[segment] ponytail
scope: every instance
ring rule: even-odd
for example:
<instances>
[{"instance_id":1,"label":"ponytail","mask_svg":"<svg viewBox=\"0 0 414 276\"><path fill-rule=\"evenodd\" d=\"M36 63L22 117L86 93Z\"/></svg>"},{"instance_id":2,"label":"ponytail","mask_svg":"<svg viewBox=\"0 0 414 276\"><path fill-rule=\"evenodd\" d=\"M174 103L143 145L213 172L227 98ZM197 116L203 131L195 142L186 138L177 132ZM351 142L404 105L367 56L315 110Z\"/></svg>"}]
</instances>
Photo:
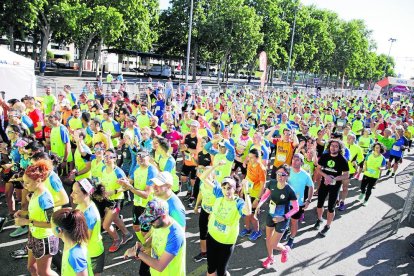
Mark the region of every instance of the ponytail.
<instances>
[{"instance_id":1,"label":"ponytail","mask_svg":"<svg viewBox=\"0 0 414 276\"><path fill-rule=\"evenodd\" d=\"M55 212L52 217L53 222L57 225L57 231L64 231L67 237L73 241L79 244L83 243L87 243L89 239L88 229L84 215L80 210L68 208L64 208Z\"/></svg>"}]
</instances>

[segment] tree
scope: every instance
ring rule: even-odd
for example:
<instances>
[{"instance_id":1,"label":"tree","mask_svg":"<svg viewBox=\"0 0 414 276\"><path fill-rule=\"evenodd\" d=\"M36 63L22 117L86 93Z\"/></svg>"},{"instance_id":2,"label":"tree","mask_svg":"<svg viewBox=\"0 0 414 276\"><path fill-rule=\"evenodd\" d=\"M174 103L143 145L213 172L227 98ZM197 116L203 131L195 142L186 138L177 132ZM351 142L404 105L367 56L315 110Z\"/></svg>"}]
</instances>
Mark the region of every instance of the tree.
<instances>
[{"instance_id":1,"label":"tree","mask_svg":"<svg viewBox=\"0 0 414 276\"><path fill-rule=\"evenodd\" d=\"M34 28L38 14L38 7L42 2L42 0L23 1L9 0L3 0L0 4L0 34L6 34L9 41L11 51L15 52L15 42L14 42L16 38L24 38L27 33L30 29Z\"/></svg>"},{"instance_id":2,"label":"tree","mask_svg":"<svg viewBox=\"0 0 414 276\"><path fill-rule=\"evenodd\" d=\"M106 43L110 44L115 42L121 35L125 27L122 14L116 9L112 7L107 7L88 1L77 1L74 3L63 3L61 6L61 10L65 23L68 28L68 34L66 39L71 42L73 41L76 46L80 48L80 58L78 76L82 76L83 66L83 62L91 45L92 41L96 40L101 44Z\"/></svg>"}]
</instances>

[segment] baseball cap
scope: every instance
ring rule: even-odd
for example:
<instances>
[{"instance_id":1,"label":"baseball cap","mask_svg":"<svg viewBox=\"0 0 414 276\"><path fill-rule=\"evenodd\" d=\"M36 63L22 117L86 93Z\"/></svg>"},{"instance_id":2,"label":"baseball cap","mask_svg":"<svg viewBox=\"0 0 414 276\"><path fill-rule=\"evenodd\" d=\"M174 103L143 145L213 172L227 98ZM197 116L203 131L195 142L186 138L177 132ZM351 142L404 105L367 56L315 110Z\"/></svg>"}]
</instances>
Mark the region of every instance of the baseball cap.
<instances>
[{"instance_id":1,"label":"baseball cap","mask_svg":"<svg viewBox=\"0 0 414 276\"><path fill-rule=\"evenodd\" d=\"M242 126L242 130L250 130L250 125L246 124L243 124Z\"/></svg>"},{"instance_id":2,"label":"baseball cap","mask_svg":"<svg viewBox=\"0 0 414 276\"><path fill-rule=\"evenodd\" d=\"M292 159L296 157L297 158L299 158L302 162L303 164L304 160L304 156L300 153L297 153L293 155Z\"/></svg>"},{"instance_id":3,"label":"baseball cap","mask_svg":"<svg viewBox=\"0 0 414 276\"><path fill-rule=\"evenodd\" d=\"M173 183L173 177L170 172L164 171L165 172L160 172L157 176L157 177L151 179L150 181L154 183L155 185L160 186L167 184L172 185Z\"/></svg>"},{"instance_id":4,"label":"baseball cap","mask_svg":"<svg viewBox=\"0 0 414 276\"><path fill-rule=\"evenodd\" d=\"M141 225L142 224L148 224L152 223L160 217L166 214L168 214L169 211L167 202L161 199L155 198L154 199L148 202L146 207L144 211L140 216L138 219Z\"/></svg>"},{"instance_id":5,"label":"baseball cap","mask_svg":"<svg viewBox=\"0 0 414 276\"><path fill-rule=\"evenodd\" d=\"M85 178L78 181L78 182L81 187L89 194L92 194L94 190L94 187L93 186L88 179Z\"/></svg>"},{"instance_id":6,"label":"baseball cap","mask_svg":"<svg viewBox=\"0 0 414 276\"><path fill-rule=\"evenodd\" d=\"M224 139L222 140L217 144L220 146L225 146L226 140Z\"/></svg>"},{"instance_id":7,"label":"baseball cap","mask_svg":"<svg viewBox=\"0 0 414 276\"><path fill-rule=\"evenodd\" d=\"M135 116L131 115L127 118L131 121L136 122L137 122L137 118Z\"/></svg>"},{"instance_id":8,"label":"baseball cap","mask_svg":"<svg viewBox=\"0 0 414 276\"><path fill-rule=\"evenodd\" d=\"M193 120L190 125L190 126L194 126L199 127L200 125L198 121L194 120Z\"/></svg>"}]
</instances>

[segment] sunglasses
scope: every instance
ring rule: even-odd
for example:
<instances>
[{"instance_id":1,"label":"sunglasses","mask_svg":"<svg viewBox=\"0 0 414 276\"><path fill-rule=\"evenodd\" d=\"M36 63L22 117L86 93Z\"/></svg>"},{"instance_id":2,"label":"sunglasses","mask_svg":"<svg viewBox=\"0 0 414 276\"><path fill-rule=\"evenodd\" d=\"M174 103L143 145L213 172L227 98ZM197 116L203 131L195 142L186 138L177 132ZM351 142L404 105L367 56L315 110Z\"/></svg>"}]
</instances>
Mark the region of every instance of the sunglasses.
<instances>
[{"instance_id":1,"label":"sunglasses","mask_svg":"<svg viewBox=\"0 0 414 276\"><path fill-rule=\"evenodd\" d=\"M137 157L142 158L149 156L148 154L137 154Z\"/></svg>"},{"instance_id":2,"label":"sunglasses","mask_svg":"<svg viewBox=\"0 0 414 276\"><path fill-rule=\"evenodd\" d=\"M277 176L285 177L289 175L288 174L279 172L278 171Z\"/></svg>"},{"instance_id":3,"label":"sunglasses","mask_svg":"<svg viewBox=\"0 0 414 276\"><path fill-rule=\"evenodd\" d=\"M116 156L110 155L106 155L105 154L104 159L116 159Z\"/></svg>"},{"instance_id":4,"label":"sunglasses","mask_svg":"<svg viewBox=\"0 0 414 276\"><path fill-rule=\"evenodd\" d=\"M98 148L94 148L95 152L102 151L104 151L104 148L96 147Z\"/></svg>"},{"instance_id":5,"label":"sunglasses","mask_svg":"<svg viewBox=\"0 0 414 276\"><path fill-rule=\"evenodd\" d=\"M157 217L151 221L150 220L150 224L152 224L156 222L157 220L161 218L161 216L159 216Z\"/></svg>"}]
</instances>

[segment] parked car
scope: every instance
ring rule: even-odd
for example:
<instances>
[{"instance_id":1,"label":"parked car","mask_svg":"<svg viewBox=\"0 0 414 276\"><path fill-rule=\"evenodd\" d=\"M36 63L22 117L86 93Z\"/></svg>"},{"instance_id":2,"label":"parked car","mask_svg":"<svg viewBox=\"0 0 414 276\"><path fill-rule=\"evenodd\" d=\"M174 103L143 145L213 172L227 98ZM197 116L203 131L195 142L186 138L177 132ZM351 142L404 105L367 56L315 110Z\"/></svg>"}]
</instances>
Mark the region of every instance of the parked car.
<instances>
[{"instance_id":1,"label":"parked car","mask_svg":"<svg viewBox=\"0 0 414 276\"><path fill-rule=\"evenodd\" d=\"M172 76L171 67L167 65L162 65L164 66L158 65L153 65L146 74L147 76L154 77L161 77L168 78Z\"/></svg>"}]
</instances>

